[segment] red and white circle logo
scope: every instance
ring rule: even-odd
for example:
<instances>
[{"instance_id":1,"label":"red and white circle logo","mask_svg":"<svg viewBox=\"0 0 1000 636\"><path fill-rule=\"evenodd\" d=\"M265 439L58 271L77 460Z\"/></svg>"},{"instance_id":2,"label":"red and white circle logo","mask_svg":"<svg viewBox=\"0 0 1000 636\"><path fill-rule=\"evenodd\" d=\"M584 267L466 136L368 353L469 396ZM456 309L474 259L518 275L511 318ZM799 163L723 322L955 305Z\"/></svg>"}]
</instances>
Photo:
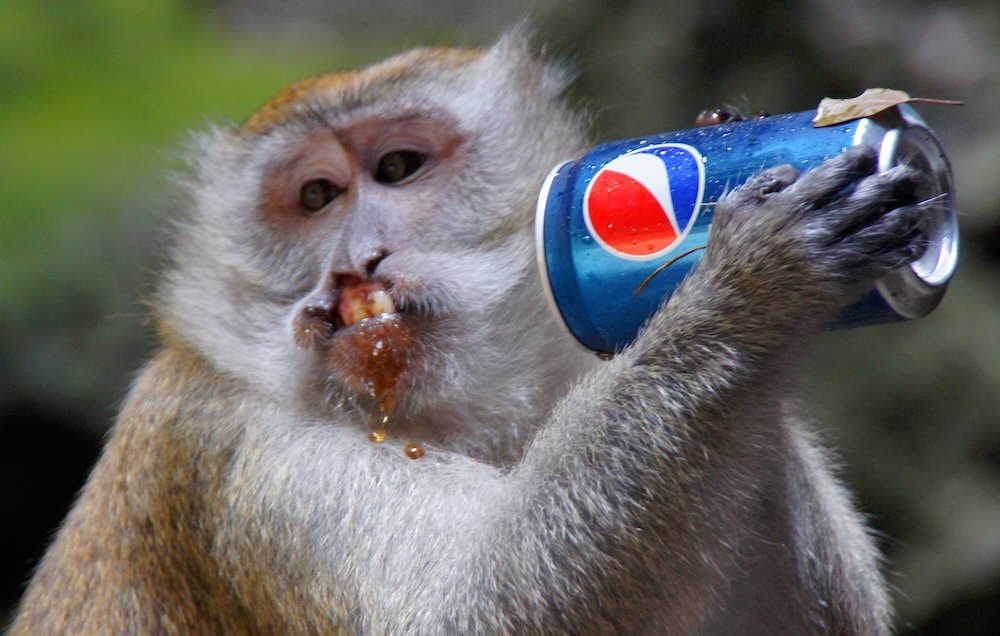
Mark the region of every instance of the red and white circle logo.
<instances>
[{"instance_id":1,"label":"red and white circle logo","mask_svg":"<svg viewBox=\"0 0 1000 636\"><path fill-rule=\"evenodd\" d=\"M703 156L694 148L686 144L668 143L651 146L617 157L602 167L591 180L584 197L584 216L587 227L596 241L611 253L622 258L644 260L661 256L677 246L690 231L701 207L705 184Z\"/></svg>"}]
</instances>

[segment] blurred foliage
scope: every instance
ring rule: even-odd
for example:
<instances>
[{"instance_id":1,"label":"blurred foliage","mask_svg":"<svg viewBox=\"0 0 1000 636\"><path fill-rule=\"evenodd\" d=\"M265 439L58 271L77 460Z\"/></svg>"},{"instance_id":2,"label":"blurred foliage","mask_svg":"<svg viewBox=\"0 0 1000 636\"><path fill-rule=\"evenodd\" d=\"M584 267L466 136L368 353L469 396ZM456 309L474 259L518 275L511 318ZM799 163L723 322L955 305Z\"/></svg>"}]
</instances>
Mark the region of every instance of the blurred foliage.
<instances>
[{"instance_id":1,"label":"blurred foliage","mask_svg":"<svg viewBox=\"0 0 1000 636\"><path fill-rule=\"evenodd\" d=\"M150 170L159 169L164 150L173 146L184 128L203 125L207 117L241 116L288 80L290 68L309 69L309 63L280 46L259 47L228 34L189 9L168 0L6 3L0 5L0 164L3 170L3 187L0 191L0 252L4 260L0 275L0 296L14 301L31 292L23 287L34 284L35 276L50 266L51 254L38 249L40 243L86 211L86 225L110 222L127 205L143 204L142 191L150 187Z\"/></svg>"},{"instance_id":2,"label":"blurred foliage","mask_svg":"<svg viewBox=\"0 0 1000 636\"><path fill-rule=\"evenodd\" d=\"M81 480L130 377L152 347L143 305L172 203L170 173L184 168L178 158L188 131L215 122L239 121L284 84L317 72L366 63L420 44L482 45L529 13L541 43L581 72L572 97L593 113L595 140L689 127L699 109L727 104L749 111L784 112L812 108L823 96L848 97L870 87L900 88L915 95L965 100L962 109L919 108L941 137L954 165L964 244L959 270L941 309L921 321L825 334L802 364L803 403L843 459L844 475L879 531L898 596L901 631L916 634L993 634L1000 630L1000 182L994 175L1000 163L1000 7L996 1L834 0L739 2L732 0L568 0L420 1L255 0L112 0L0 3L0 384L0 510L16 524L5 524L0 604L13 603L26 572Z\"/></svg>"}]
</instances>

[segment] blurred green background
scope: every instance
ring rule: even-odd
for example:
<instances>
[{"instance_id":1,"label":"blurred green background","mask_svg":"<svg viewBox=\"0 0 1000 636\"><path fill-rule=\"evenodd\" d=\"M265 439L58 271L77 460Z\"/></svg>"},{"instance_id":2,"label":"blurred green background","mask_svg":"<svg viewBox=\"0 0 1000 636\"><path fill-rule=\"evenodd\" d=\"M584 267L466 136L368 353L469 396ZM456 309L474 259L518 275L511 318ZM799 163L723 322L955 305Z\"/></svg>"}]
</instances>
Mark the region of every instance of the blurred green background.
<instances>
[{"instance_id":1,"label":"blurred green background","mask_svg":"<svg viewBox=\"0 0 1000 636\"><path fill-rule=\"evenodd\" d=\"M135 370L152 350L151 327L144 308L172 205L171 174L179 170L188 132L214 122L240 121L285 84L316 72L355 66L421 44L484 45L525 15L538 28L538 40L580 72L573 99L594 114L595 140L690 127L698 110L723 104L775 113L812 108L823 96L850 97L869 87L896 87L921 96L964 100L964 108L920 107L949 150L955 172L963 241L960 267L944 304L923 321L825 334L803 364L803 401L843 460L843 473L881 536L904 634L1000 634L1000 185L1000 6L989 0L959 2L830 0L739 2L719 0L366 1L219 1L119 0L14 2L0 3L0 516L0 614L17 603L24 581L96 457L101 439Z\"/></svg>"}]
</instances>

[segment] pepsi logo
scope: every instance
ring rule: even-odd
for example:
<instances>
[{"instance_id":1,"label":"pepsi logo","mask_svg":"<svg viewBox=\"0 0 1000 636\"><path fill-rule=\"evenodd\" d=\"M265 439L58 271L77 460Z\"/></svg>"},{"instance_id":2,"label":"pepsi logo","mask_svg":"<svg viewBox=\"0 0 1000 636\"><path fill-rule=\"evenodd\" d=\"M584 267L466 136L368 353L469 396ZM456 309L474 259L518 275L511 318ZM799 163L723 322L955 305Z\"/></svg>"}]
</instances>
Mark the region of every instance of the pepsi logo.
<instances>
[{"instance_id":1,"label":"pepsi logo","mask_svg":"<svg viewBox=\"0 0 1000 636\"><path fill-rule=\"evenodd\" d=\"M591 235L608 251L623 258L644 260L661 256L678 245L690 231L701 207L705 184L703 158L695 148L685 144L668 143L646 147L618 157L604 165L591 180L584 197L584 218Z\"/></svg>"}]
</instances>

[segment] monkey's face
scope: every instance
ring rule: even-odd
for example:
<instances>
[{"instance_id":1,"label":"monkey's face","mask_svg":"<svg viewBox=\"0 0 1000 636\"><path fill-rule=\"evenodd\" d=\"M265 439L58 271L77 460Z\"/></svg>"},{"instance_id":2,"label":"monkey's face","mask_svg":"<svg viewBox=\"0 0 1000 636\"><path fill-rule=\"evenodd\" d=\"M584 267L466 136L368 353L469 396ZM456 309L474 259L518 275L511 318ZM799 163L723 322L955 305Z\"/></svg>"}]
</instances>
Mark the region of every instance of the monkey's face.
<instances>
[{"instance_id":1,"label":"monkey's face","mask_svg":"<svg viewBox=\"0 0 1000 636\"><path fill-rule=\"evenodd\" d=\"M482 249L482 233L471 232L457 241L458 219L449 218L449 211L457 206L445 195L461 187L459 181L474 153L456 121L438 109L427 107L368 115L324 113L321 125L311 126L271 162L265 173L260 200L264 221L277 241L305 248L311 262L295 264L298 271L308 272L314 286L292 307L289 336L299 348L314 352L325 376L375 400L385 412L393 409L399 387L410 394L419 380L426 379L436 357L444 353L447 336L492 302L481 280L484 263L462 263L463 252Z\"/></svg>"},{"instance_id":2,"label":"monkey's face","mask_svg":"<svg viewBox=\"0 0 1000 636\"><path fill-rule=\"evenodd\" d=\"M577 353L572 342L561 338L541 296L533 247L533 214L538 188L550 167L580 150L579 123L558 101L563 82L517 44L505 43L485 53L457 51L416 51L355 74L324 76L291 86L234 132L220 131L204 145L194 191L196 215L178 247L177 268L168 274L167 292L182 297L169 321L225 367L282 393L307 387L368 398L384 410L447 411L463 403L489 412L522 408L576 371L565 360ZM509 406L483 405L485 395ZM210 323L207 335L195 324Z\"/></svg>"}]
</instances>

